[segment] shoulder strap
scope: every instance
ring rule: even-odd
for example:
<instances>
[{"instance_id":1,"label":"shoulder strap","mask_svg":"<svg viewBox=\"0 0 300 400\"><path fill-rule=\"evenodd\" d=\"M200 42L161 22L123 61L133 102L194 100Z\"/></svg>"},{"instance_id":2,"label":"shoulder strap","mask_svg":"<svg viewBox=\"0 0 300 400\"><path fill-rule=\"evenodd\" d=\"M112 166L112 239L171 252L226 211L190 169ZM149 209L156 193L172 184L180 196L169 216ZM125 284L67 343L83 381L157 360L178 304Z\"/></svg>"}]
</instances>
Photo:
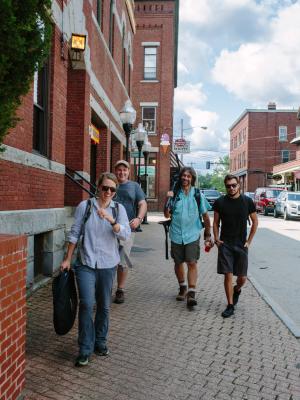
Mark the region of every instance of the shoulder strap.
<instances>
[{"instance_id":1,"label":"shoulder strap","mask_svg":"<svg viewBox=\"0 0 300 400\"><path fill-rule=\"evenodd\" d=\"M200 212L201 196L200 190L199 188L195 188L194 191L194 196L196 200L199 212Z\"/></svg>"},{"instance_id":2,"label":"shoulder strap","mask_svg":"<svg viewBox=\"0 0 300 400\"><path fill-rule=\"evenodd\" d=\"M84 235L84 227L91 214L92 200L90 199L88 199L85 211L83 218L83 220L81 226L80 235L78 236Z\"/></svg>"},{"instance_id":3,"label":"shoulder strap","mask_svg":"<svg viewBox=\"0 0 300 400\"><path fill-rule=\"evenodd\" d=\"M117 220L119 213L119 203L115 201L114 202L115 206L112 209L113 218L116 220Z\"/></svg>"}]
</instances>

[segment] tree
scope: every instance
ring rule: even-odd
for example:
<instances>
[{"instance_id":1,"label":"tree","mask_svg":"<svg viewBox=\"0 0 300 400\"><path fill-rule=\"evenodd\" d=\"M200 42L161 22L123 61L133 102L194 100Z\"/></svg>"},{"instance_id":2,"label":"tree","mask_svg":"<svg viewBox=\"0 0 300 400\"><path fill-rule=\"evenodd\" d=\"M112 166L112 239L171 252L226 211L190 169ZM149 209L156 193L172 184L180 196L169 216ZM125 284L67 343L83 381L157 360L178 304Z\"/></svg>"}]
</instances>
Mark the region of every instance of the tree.
<instances>
[{"instance_id":1,"label":"tree","mask_svg":"<svg viewBox=\"0 0 300 400\"><path fill-rule=\"evenodd\" d=\"M212 187L214 187L218 190L222 192L225 192L224 181L225 176L229 173L229 163L230 163L229 159L229 155L225 156L220 158L216 164L217 165L212 174L211 181Z\"/></svg>"},{"instance_id":2,"label":"tree","mask_svg":"<svg viewBox=\"0 0 300 400\"><path fill-rule=\"evenodd\" d=\"M33 78L34 73L37 68L42 67L43 62L49 53L51 34L51 25L50 14L51 0L0 0L0 36L2 40L2 45L0 55L0 151L3 151L2 144L7 131L17 123L16 111L21 103L21 98L29 91Z\"/></svg>"}]
</instances>

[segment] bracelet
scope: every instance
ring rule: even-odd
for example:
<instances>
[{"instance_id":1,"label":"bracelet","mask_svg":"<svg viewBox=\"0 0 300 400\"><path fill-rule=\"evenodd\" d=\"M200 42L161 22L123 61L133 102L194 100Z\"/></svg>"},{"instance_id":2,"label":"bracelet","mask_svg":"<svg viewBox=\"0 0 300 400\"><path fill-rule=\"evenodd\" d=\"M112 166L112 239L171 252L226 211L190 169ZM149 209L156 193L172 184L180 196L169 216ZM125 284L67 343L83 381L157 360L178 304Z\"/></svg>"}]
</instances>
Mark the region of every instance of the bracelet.
<instances>
[{"instance_id":1,"label":"bracelet","mask_svg":"<svg viewBox=\"0 0 300 400\"><path fill-rule=\"evenodd\" d=\"M136 218L140 220L141 221L144 219L142 218L137 216Z\"/></svg>"},{"instance_id":2,"label":"bracelet","mask_svg":"<svg viewBox=\"0 0 300 400\"><path fill-rule=\"evenodd\" d=\"M114 222L110 223L112 227L116 225L117 223L116 219Z\"/></svg>"}]
</instances>

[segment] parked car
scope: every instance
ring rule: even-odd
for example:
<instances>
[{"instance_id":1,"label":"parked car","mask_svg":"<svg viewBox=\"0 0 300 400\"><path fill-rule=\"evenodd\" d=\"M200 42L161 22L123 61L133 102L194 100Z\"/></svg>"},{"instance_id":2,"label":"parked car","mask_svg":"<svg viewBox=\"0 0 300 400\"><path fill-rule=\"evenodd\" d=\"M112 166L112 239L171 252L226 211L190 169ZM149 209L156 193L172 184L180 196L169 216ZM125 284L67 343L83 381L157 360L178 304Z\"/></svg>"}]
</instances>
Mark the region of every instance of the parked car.
<instances>
[{"instance_id":1,"label":"parked car","mask_svg":"<svg viewBox=\"0 0 300 400\"><path fill-rule=\"evenodd\" d=\"M211 206L212 206L217 199L221 196L221 194L218 190L214 189L201 189L201 191L204 195Z\"/></svg>"},{"instance_id":2,"label":"parked car","mask_svg":"<svg viewBox=\"0 0 300 400\"><path fill-rule=\"evenodd\" d=\"M280 193L275 202L274 213L274 217L276 218L282 214L285 220L300 217L300 192L295 192L285 191L281 193Z\"/></svg>"},{"instance_id":3,"label":"parked car","mask_svg":"<svg viewBox=\"0 0 300 400\"><path fill-rule=\"evenodd\" d=\"M254 197L254 201L256 208L257 212L261 212L265 215L268 215L269 213L273 214L274 210L275 201L278 196L281 192L285 190L284 188L259 187L255 190Z\"/></svg>"},{"instance_id":4,"label":"parked car","mask_svg":"<svg viewBox=\"0 0 300 400\"><path fill-rule=\"evenodd\" d=\"M254 199L254 192L244 192L244 195L250 197L253 201Z\"/></svg>"}]
</instances>

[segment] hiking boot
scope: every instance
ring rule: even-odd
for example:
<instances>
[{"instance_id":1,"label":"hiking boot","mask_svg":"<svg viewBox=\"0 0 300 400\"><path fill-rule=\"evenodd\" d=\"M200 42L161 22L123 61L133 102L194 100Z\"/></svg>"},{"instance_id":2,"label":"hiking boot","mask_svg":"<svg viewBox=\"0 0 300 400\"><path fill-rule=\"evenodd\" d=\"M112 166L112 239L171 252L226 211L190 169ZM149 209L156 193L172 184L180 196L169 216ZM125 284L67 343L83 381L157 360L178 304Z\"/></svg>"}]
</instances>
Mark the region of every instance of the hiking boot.
<instances>
[{"instance_id":1,"label":"hiking boot","mask_svg":"<svg viewBox=\"0 0 300 400\"><path fill-rule=\"evenodd\" d=\"M124 294L124 290L121 289L117 289L115 295L114 303L119 304L120 304L124 303L125 299Z\"/></svg>"},{"instance_id":2,"label":"hiking boot","mask_svg":"<svg viewBox=\"0 0 300 400\"><path fill-rule=\"evenodd\" d=\"M226 309L221 313L223 314L221 314L223 318L227 318L232 316L234 313L234 306L230 304L226 307Z\"/></svg>"},{"instance_id":3,"label":"hiking boot","mask_svg":"<svg viewBox=\"0 0 300 400\"><path fill-rule=\"evenodd\" d=\"M195 293L196 295L195 291L189 291L187 294L187 307L192 307L198 304L197 303L197 302L195 298Z\"/></svg>"},{"instance_id":4,"label":"hiking boot","mask_svg":"<svg viewBox=\"0 0 300 400\"><path fill-rule=\"evenodd\" d=\"M234 306L238 303L239 297L241 293L241 289L238 291L236 290L237 286L238 285L234 286L233 293L233 304Z\"/></svg>"},{"instance_id":5,"label":"hiking boot","mask_svg":"<svg viewBox=\"0 0 300 400\"><path fill-rule=\"evenodd\" d=\"M95 346L95 347L94 351L96 355L101 356L107 356L109 354L109 350L106 346L104 347Z\"/></svg>"},{"instance_id":6,"label":"hiking boot","mask_svg":"<svg viewBox=\"0 0 300 400\"><path fill-rule=\"evenodd\" d=\"M176 295L176 300L179 301L184 301L185 298L187 293L187 286L185 285L181 285L179 289L179 292L177 296Z\"/></svg>"},{"instance_id":7,"label":"hiking boot","mask_svg":"<svg viewBox=\"0 0 300 400\"><path fill-rule=\"evenodd\" d=\"M89 360L88 356L84 355L80 355L76 358L75 362L75 366L78 367L86 366L89 362Z\"/></svg>"}]
</instances>

